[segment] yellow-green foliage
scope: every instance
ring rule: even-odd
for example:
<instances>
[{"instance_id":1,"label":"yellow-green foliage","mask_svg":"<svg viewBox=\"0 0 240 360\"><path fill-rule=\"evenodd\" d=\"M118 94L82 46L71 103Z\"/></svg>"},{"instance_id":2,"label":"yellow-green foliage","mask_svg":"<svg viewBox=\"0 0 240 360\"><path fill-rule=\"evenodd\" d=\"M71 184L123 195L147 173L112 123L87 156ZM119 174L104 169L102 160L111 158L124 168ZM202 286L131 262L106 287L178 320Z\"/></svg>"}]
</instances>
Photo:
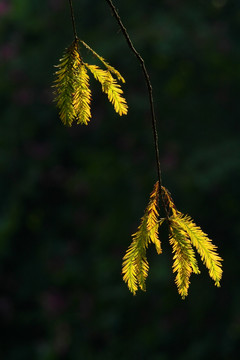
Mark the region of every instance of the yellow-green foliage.
<instances>
[{"instance_id":1,"label":"yellow-green foliage","mask_svg":"<svg viewBox=\"0 0 240 360\"><path fill-rule=\"evenodd\" d=\"M174 253L173 260L174 260L173 267L173 272L177 272L175 281L178 289L179 294L184 298L188 293L189 283L190 285L189 279L192 272L196 274L200 273L195 256L191 243L185 233L181 228L178 223L173 220L170 223L170 237L169 241L173 248L173 255Z\"/></svg>"},{"instance_id":2,"label":"yellow-green foliage","mask_svg":"<svg viewBox=\"0 0 240 360\"><path fill-rule=\"evenodd\" d=\"M76 114L77 125L78 124L82 124L87 125L91 117L90 103L91 101L91 91L89 87L89 77L87 73L87 69L83 63L82 62L79 66L78 70L78 74L75 80L76 84L75 87L75 91L73 100L73 104Z\"/></svg>"},{"instance_id":3,"label":"yellow-green foliage","mask_svg":"<svg viewBox=\"0 0 240 360\"><path fill-rule=\"evenodd\" d=\"M146 256L146 250L150 242L154 243L158 253L161 254L161 245L158 236L158 229L159 225L158 216L159 186L157 181L154 187L153 192L151 193L149 202L143 217L142 217L140 226L138 228L137 232L132 235L133 240L126 253L123 259L123 268L122 266L123 279L127 284L131 292L135 295L139 286L142 291L146 291L145 281L148 275L148 271L149 267L148 262Z\"/></svg>"},{"instance_id":4,"label":"yellow-green foliage","mask_svg":"<svg viewBox=\"0 0 240 360\"><path fill-rule=\"evenodd\" d=\"M72 122L76 119L78 115L74 103L75 103L76 93L77 86L81 81L79 77L79 70L81 66L81 60L78 51L78 47L76 42L73 42L69 48L65 52L62 59L60 59L60 63L56 66L59 68L56 72L56 78L54 86L56 90L55 91L57 106L59 109L59 115L63 123L71 126Z\"/></svg>"},{"instance_id":5,"label":"yellow-green foliage","mask_svg":"<svg viewBox=\"0 0 240 360\"><path fill-rule=\"evenodd\" d=\"M114 79L109 70L103 70L98 67L99 66L94 65L90 65L86 64L87 67L91 72L94 76L96 80L97 80L101 83L102 87L102 91L108 95L109 102L110 101L113 105L115 110L120 116L126 114L128 109L127 106L126 101L121 95L123 92L120 86L117 82L116 79Z\"/></svg>"},{"instance_id":6,"label":"yellow-green foliage","mask_svg":"<svg viewBox=\"0 0 240 360\"><path fill-rule=\"evenodd\" d=\"M169 191L161 185L161 172L159 160L159 152L157 142L157 134L155 114L150 80L144 62L139 53L135 49L112 3L111 5L113 12L118 21L130 48L141 63L148 89L150 103L159 180L155 184L137 232L132 235L132 241L123 259L122 269L123 279L131 292L135 295L138 289L146 291L146 279L148 275L149 266L146 254L149 243L153 243L158 254L162 253L161 243L159 239L159 228L165 220L169 231L169 242L172 247L173 259L173 273L176 273L175 281L180 296L184 299L188 294L191 273L200 274L193 247L196 249L209 272L210 277L214 280L215 285L219 287L222 276L222 260L217 252L217 248L203 231L194 222L190 217L179 212L176 207ZM56 77L54 83L54 92L60 118L64 125L71 126L74 120L79 124L87 125L91 117L91 94L88 70L101 85L102 92L106 94L115 111L121 116L127 114L128 107L121 88L118 81L125 83L124 79L120 73L83 41L77 38L72 4L70 4L75 40L65 51L57 66ZM102 70L98 65L85 63L80 54L80 45L82 45L96 57L104 67ZM158 208L159 196L165 213L165 218L159 218Z\"/></svg>"},{"instance_id":7,"label":"yellow-green foliage","mask_svg":"<svg viewBox=\"0 0 240 360\"><path fill-rule=\"evenodd\" d=\"M60 68L55 72L56 78L54 82L55 92L55 99L59 112L60 118L64 124L71 126L74 119L79 124L83 124L87 125L91 117L91 110L90 106L91 100L91 92L89 82L89 77L87 71L88 69L102 85L102 91L108 95L108 99L113 105L116 112L120 115L126 115L128 111L126 100L122 95L123 91L112 74L116 76L118 80L125 82L125 80L117 70L111 66L85 43L82 40L81 43L86 47L103 63L107 70L102 70L97 66L84 63L80 55L79 48L80 40L75 40L65 52L57 67Z\"/></svg>"},{"instance_id":8,"label":"yellow-green foliage","mask_svg":"<svg viewBox=\"0 0 240 360\"><path fill-rule=\"evenodd\" d=\"M220 282L222 275L221 259L217 252L217 248L203 231L193 221L189 216L184 215L178 211L168 190L162 186L162 198L165 204L166 210L168 215L166 221L169 227L169 240L173 250L173 272L177 274L175 280L179 294L183 299L187 296L190 283L190 277L192 273L198 274L200 273L193 248L194 246L200 255L201 259L209 271L209 275L214 281L216 286L220 286ZM133 235L133 240L126 253L123 259L123 278L132 293L135 294L138 288L145 290L145 281L147 277L149 266L146 256L146 250L150 241L154 243L158 253L162 252L158 235L158 229L165 219L159 219L158 209L159 191L159 186L157 182L151 195L149 203L146 209L140 225L137 232Z\"/></svg>"},{"instance_id":9,"label":"yellow-green foliage","mask_svg":"<svg viewBox=\"0 0 240 360\"><path fill-rule=\"evenodd\" d=\"M184 232L186 236L195 248L200 255L201 259L209 271L209 275L214 281L216 286L220 287L220 281L222 277L221 257L217 254L217 248L208 237L201 229L199 226L197 226L189 216L184 216L181 212L177 212L171 219L171 221L177 223L182 232Z\"/></svg>"}]
</instances>

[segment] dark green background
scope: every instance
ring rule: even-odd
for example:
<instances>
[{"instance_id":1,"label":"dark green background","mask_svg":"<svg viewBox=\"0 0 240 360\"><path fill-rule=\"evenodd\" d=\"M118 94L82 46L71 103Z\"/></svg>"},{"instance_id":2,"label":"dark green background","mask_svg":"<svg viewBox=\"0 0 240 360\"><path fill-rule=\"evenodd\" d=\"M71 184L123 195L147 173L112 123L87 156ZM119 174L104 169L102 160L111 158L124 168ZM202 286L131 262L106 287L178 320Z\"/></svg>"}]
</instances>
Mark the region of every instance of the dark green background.
<instances>
[{"instance_id":1,"label":"dark green background","mask_svg":"<svg viewBox=\"0 0 240 360\"><path fill-rule=\"evenodd\" d=\"M139 293L134 298L121 278L121 260L139 223L156 178L155 159L147 92L139 63L130 51L105 0L84 0L74 1L79 36L121 72L126 79L124 90L129 106L128 116L119 117L108 102L99 85L91 78L93 116L89 126L63 127L52 99L53 66L73 39L68 1L0 0L0 6L0 125L1 212L0 221L0 269L1 284L0 307L2 333L1 338L0 357L4 360L104 359L199 360L211 358L231 360L238 359L237 347L240 339L239 239L240 235L239 212L240 188L240 124L240 2L236 0L161 0L115 0L116 5L136 47L144 58L152 80L156 107L164 185L170 190L179 210L190 215L209 234L224 260L224 272L221 289L216 288L202 264L200 276L192 276L189 296L183 302L178 294L172 272L172 257L165 227L160 232L164 254L158 256L151 246L148 256L150 267L146 293ZM84 61L95 62L91 54L86 51Z\"/></svg>"}]
</instances>

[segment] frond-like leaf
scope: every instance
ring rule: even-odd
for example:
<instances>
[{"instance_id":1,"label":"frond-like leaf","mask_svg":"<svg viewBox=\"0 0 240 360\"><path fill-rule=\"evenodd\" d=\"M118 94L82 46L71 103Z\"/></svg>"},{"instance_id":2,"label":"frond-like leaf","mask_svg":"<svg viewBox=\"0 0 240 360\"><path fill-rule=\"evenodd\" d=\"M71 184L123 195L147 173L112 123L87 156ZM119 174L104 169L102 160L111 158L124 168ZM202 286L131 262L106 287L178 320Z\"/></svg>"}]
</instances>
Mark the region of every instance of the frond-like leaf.
<instances>
[{"instance_id":1,"label":"frond-like leaf","mask_svg":"<svg viewBox=\"0 0 240 360\"><path fill-rule=\"evenodd\" d=\"M89 77L87 73L87 70L84 64L80 64L79 66L77 75L75 79L75 91L74 95L73 104L76 114L76 119L78 124L82 124L87 125L91 117L91 111L90 107L91 97L91 91L89 85Z\"/></svg>"},{"instance_id":2,"label":"frond-like leaf","mask_svg":"<svg viewBox=\"0 0 240 360\"><path fill-rule=\"evenodd\" d=\"M120 86L117 82L112 76L110 72L108 72L108 77L106 81L102 84L102 89L108 96L109 101L113 104L115 110L120 116L122 115L126 115L128 111L128 107L125 98L121 96L123 92Z\"/></svg>"},{"instance_id":3,"label":"frond-like leaf","mask_svg":"<svg viewBox=\"0 0 240 360\"><path fill-rule=\"evenodd\" d=\"M55 74L56 75L56 79L54 83L55 91L55 101L57 102L57 106L59 110L59 115L64 125L71 125L76 116L76 110L73 101L75 91L76 87L76 78L78 75L79 68L81 61L78 51L78 46L75 40L70 46L70 47L66 49L62 59L61 58L58 66L57 64L58 69Z\"/></svg>"},{"instance_id":4,"label":"frond-like leaf","mask_svg":"<svg viewBox=\"0 0 240 360\"><path fill-rule=\"evenodd\" d=\"M118 70L117 70L113 67L108 64L104 58L99 55L88 45L84 42L85 41L80 40L83 45L89 50L93 53L94 56L98 58L111 73L115 75L118 79L124 83L125 83L125 80L119 72Z\"/></svg>"},{"instance_id":5,"label":"frond-like leaf","mask_svg":"<svg viewBox=\"0 0 240 360\"><path fill-rule=\"evenodd\" d=\"M66 51L58 66L59 70L55 73L57 77L54 86L56 89L55 93L56 95L57 106L59 109L59 114L62 121L65 125L71 126L73 121L76 120L78 124L83 124L87 125L91 117L90 105L91 97L91 92L89 86L89 79L86 68L80 57L78 47L78 41L74 41Z\"/></svg>"},{"instance_id":6,"label":"frond-like leaf","mask_svg":"<svg viewBox=\"0 0 240 360\"><path fill-rule=\"evenodd\" d=\"M120 86L117 82L112 76L109 70L101 70L98 66L94 65L90 65L86 64L86 65L90 71L91 71L95 78L97 80L101 83L102 87L102 91L108 95L109 102L110 101L113 105L115 110L120 116L122 115L126 115L128 111L128 107L125 98L121 95L123 92Z\"/></svg>"},{"instance_id":7,"label":"frond-like leaf","mask_svg":"<svg viewBox=\"0 0 240 360\"><path fill-rule=\"evenodd\" d=\"M148 273L148 268L149 268L146 256L146 249L148 245L148 235L146 227L146 218L141 220L142 222L138 229L136 233L132 235L133 240L126 253L123 259L123 266L122 271L123 275L123 279L127 284L131 292L135 295L138 289L138 285L145 292L145 281L147 277Z\"/></svg>"},{"instance_id":8,"label":"frond-like leaf","mask_svg":"<svg viewBox=\"0 0 240 360\"><path fill-rule=\"evenodd\" d=\"M220 285L220 281L222 277L222 263L221 265L222 258L218 255L216 246L212 244L212 242L204 232L194 222L189 216L185 216L181 213L177 212L176 216L174 216L174 220L187 234L193 245L196 249L200 255L203 262L209 271L210 277L215 281L215 285L219 287Z\"/></svg>"},{"instance_id":9,"label":"frond-like leaf","mask_svg":"<svg viewBox=\"0 0 240 360\"><path fill-rule=\"evenodd\" d=\"M149 238L152 243L154 243L158 254L162 253L161 245L160 241L158 237L158 233L159 223L158 219L159 215L158 211L159 195L159 182L157 181L154 186L153 192L151 193L149 203L147 209L146 208L147 214L147 229L149 234Z\"/></svg>"},{"instance_id":10,"label":"frond-like leaf","mask_svg":"<svg viewBox=\"0 0 240 360\"><path fill-rule=\"evenodd\" d=\"M173 265L173 272L177 272L175 280L179 293L183 299L188 295L188 290L190 283L189 279L192 272L196 273L196 274L200 273L198 267L194 252L191 245L186 233L179 227L178 223L171 219L170 224L170 237L169 241L173 248L173 254L174 254L173 258L174 262Z\"/></svg>"},{"instance_id":11,"label":"frond-like leaf","mask_svg":"<svg viewBox=\"0 0 240 360\"><path fill-rule=\"evenodd\" d=\"M150 242L154 243L159 254L161 253L161 246L160 242L158 238L158 231L159 223L161 224L164 219L158 220L158 212L159 186L158 181L154 187L153 192L151 193L149 202L144 214L141 220L141 223L136 233L132 235L133 240L126 253L123 259L123 268L122 266L123 279L127 284L131 292L135 295L139 285L141 290L145 291L146 288L145 283L148 273L149 265L146 256L146 250Z\"/></svg>"},{"instance_id":12,"label":"frond-like leaf","mask_svg":"<svg viewBox=\"0 0 240 360\"><path fill-rule=\"evenodd\" d=\"M108 75L108 71L100 68L96 65L90 65L86 63L87 68L89 69L94 76L94 78L102 84L104 84L105 81L107 81Z\"/></svg>"}]
</instances>

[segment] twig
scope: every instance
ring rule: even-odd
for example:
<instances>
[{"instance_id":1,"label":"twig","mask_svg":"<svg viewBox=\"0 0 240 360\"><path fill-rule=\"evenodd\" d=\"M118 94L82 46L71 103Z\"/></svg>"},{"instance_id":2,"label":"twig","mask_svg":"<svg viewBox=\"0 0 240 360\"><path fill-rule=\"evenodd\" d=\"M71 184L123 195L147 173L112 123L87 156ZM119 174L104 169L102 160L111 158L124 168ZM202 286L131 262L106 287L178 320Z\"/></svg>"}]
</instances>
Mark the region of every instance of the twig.
<instances>
[{"instance_id":1,"label":"twig","mask_svg":"<svg viewBox=\"0 0 240 360\"><path fill-rule=\"evenodd\" d=\"M76 27L74 12L73 7L72 0L69 0L69 4L71 13L71 17L72 21L73 31L75 39L76 40L78 39Z\"/></svg>"},{"instance_id":2,"label":"twig","mask_svg":"<svg viewBox=\"0 0 240 360\"><path fill-rule=\"evenodd\" d=\"M157 168L157 172L159 184L159 189L163 207L166 215L167 221L169 218L167 208L164 200L164 196L162 188L162 181L161 168L159 152L158 141L158 135L157 131L155 111L153 98L153 94L152 87L149 75L146 68L144 60L134 46L126 29L122 22L122 21L116 9L111 0L105 0L110 6L114 16L116 19L125 38L127 42L129 47L134 54L140 62L145 79L148 91L149 96L149 100L151 112L151 116L153 133L155 150L156 162Z\"/></svg>"}]
</instances>

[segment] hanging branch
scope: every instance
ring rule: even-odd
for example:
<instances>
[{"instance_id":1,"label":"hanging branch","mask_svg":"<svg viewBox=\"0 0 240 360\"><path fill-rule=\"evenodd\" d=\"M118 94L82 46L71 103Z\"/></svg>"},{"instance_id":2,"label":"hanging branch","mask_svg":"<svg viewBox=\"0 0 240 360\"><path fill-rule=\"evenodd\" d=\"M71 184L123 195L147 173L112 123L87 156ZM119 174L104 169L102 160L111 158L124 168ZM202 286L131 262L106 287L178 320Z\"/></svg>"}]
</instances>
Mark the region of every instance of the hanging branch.
<instances>
[{"instance_id":1,"label":"hanging branch","mask_svg":"<svg viewBox=\"0 0 240 360\"><path fill-rule=\"evenodd\" d=\"M159 184L159 189L163 207L168 220L168 214L164 199L162 187L162 175L161 168L159 151L158 142L158 135L156 123L155 106L154 108L153 92L151 83L149 75L146 68L144 60L134 46L127 31L127 30L123 24L121 19L116 9L111 0L105 0L110 6L114 16L116 19L125 38L129 47L134 54L140 62L145 79L148 91L150 107L151 111L151 117L153 133L156 160L157 172Z\"/></svg>"},{"instance_id":2,"label":"hanging branch","mask_svg":"<svg viewBox=\"0 0 240 360\"><path fill-rule=\"evenodd\" d=\"M127 284L130 291L135 295L138 289L146 290L146 279L148 275L149 266L146 254L149 244L154 243L158 254L162 254L161 242L159 238L159 228L166 220L169 230L169 242L173 249L173 271L176 275L175 281L180 295L183 299L187 296L190 283L190 277L192 273L196 274L200 273L195 255L194 248L196 249L209 272L210 277L214 280L215 285L219 287L222 276L222 258L218 255L217 248L191 217L178 211L169 191L162 185L161 170L158 142L158 137L152 87L150 79L143 59L134 47L117 11L111 0L106 0L112 11L131 50L140 62L145 79L148 91L155 150L158 180L155 184L140 224L136 232L132 236L132 240L123 259L122 269L123 279ZM102 92L106 93L115 110L120 116L127 115L128 107L121 88L118 81L125 82L121 74L102 57L96 53L93 49L77 36L72 0L69 0L74 37L74 41L65 51L57 66L56 77L54 82L55 96L60 118L65 125L71 126L74 120L78 124L87 125L91 117L91 93L88 72L102 85ZM96 65L92 65L84 62L80 54L80 45L86 47L104 67L103 69ZM160 218L158 209L160 195L166 218Z\"/></svg>"},{"instance_id":3,"label":"hanging branch","mask_svg":"<svg viewBox=\"0 0 240 360\"><path fill-rule=\"evenodd\" d=\"M158 137L151 81L143 59L135 48L123 23L116 9L111 0L106 0L112 11L118 23L130 49L140 62L148 90L155 150L158 179L150 196L149 202L136 233L132 235L132 242L128 248L123 260L122 269L123 279L127 284L130 291L135 295L138 288L144 291L146 290L145 282L148 275L148 271L149 267L146 255L146 250L150 242L155 243L158 254L161 254L161 243L158 237L158 229L166 219L169 229L169 241L173 248L173 272L177 274L175 280L179 293L183 299L188 295L189 281L191 273L199 274L200 272L196 260L194 251L192 245L200 253L201 259L208 269L210 277L214 280L216 286L220 286L220 282L222 275L221 258L217 252L217 248L203 231L194 222L190 217L185 215L178 211L174 203L168 190L162 186L161 169L158 142ZM158 200L158 193L160 194L166 218L159 219L157 206Z\"/></svg>"}]
</instances>

